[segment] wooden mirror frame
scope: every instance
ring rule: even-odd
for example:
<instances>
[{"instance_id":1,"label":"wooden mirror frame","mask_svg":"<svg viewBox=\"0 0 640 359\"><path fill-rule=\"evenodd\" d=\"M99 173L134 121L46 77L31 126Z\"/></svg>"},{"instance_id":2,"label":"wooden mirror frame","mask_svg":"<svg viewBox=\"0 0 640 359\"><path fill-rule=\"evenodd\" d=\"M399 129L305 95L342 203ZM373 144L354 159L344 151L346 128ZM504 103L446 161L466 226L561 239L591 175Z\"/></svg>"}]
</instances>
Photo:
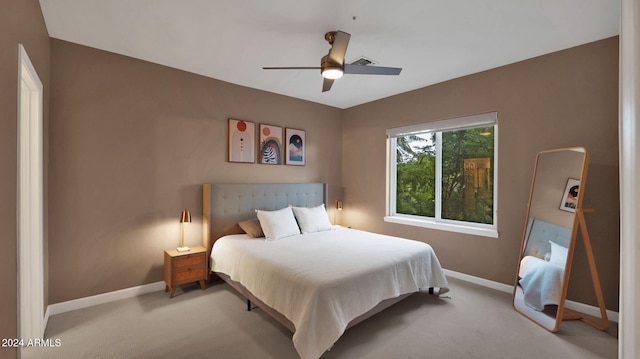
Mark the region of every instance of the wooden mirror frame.
<instances>
[{"instance_id":1,"label":"wooden mirror frame","mask_svg":"<svg viewBox=\"0 0 640 359\"><path fill-rule=\"evenodd\" d=\"M513 294L513 306L515 310L544 328L552 332L558 331L563 320L580 319L601 330L606 330L609 325L599 282L584 218L584 212L592 212L582 208L589 158L589 151L583 147L573 147L542 151L536 157L521 246L520 249ZM569 229L570 236L568 240L566 261L562 279L561 291L554 317L552 308L546 308L542 311L537 310L525 304L519 276L531 229L531 225L542 212L546 215L544 219L565 216L564 223L548 223L561 229L563 225L571 222L571 226L563 229ZM564 208L565 211L574 212L573 218L569 219L563 211L563 198L558 195L557 203L559 212L555 213L548 204L540 205L540 199L536 202L534 195L542 193L536 191L536 184L545 183L550 178L537 178L542 174L548 176L548 172L539 173L541 166L541 160L556 153L563 153L579 152L583 154L579 176L576 176L578 167L576 162L575 167L567 177L578 180L579 186L579 193L574 209ZM564 308L578 228L582 232L594 286L602 318L600 323L589 317L577 312ZM542 190L550 196L554 196L564 190L565 195L569 185L560 184L557 178L553 178L554 185L563 186L552 191ZM539 211L538 207L545 207L544 212ZM536 212L532 214L532 207L536 207ZM550 202L550 197L545 200ZM548 214L546 208L550 208Z\"/></svg>"}]
</instances>

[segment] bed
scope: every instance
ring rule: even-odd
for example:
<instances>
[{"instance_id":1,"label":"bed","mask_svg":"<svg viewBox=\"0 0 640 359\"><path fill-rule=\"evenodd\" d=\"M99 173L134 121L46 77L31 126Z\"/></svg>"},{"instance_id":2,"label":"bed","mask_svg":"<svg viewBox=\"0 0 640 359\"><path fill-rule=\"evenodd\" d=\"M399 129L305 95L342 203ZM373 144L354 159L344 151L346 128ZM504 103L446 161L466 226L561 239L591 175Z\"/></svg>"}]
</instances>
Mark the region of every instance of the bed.
<instances>
[{"instance_id":1,"label":"bed","mask_svg":"<svg viewBox=\"0 0 640 359\"><path fill-rule=\"evenodd\" d=\"M301 358L318 358L334 344L345 330L417 291L434 289L446 292L447 282L439 262L431 247L425 243L330 225L324 205L327 197L326 185L318 183L305 184L204 184L203 189L203 222L206 246L209 252L210 270L252 302L293 332L292 342ZM264 238L257 232L263 230Z\"/></svg>"},{"instance_id":2,"label":"bed","mask_svg":"<svg viewBox=\"0 0 640 359\"><path fill-rule=\"evenodd\" d=\"M550 262L540 258L532 256L527 256L522 259L519 274L519 284L523 292L524 300L525 304L535 310L542 311L549 305L559 305L562 292L562 281L564 277L564 267L559 264Z\"/></svg>"},{"instance_id":3,"label":"bed","mask_svg":"<svg viewBox=\"0 0 640 359\"><path fill-rule=\"evenodd\" d=\"M527 240L522 258L519 266L518 277L517 297L519 306L525 306L539 312L544 311L546 306L558 305L561 301L569 241L572 229L536 219L531 217L527 227Z\"/></svg>"}]
</instances>

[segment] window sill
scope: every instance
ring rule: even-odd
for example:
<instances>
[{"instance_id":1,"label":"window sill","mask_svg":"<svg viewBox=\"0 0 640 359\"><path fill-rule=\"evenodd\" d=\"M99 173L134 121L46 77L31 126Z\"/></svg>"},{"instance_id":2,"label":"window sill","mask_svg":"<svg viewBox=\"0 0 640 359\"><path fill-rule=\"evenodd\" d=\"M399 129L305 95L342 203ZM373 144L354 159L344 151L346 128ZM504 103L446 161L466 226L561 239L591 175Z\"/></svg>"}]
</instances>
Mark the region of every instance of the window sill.
<instances>
[{"instance_id":1,"label":"window sill","mask_svg":"<svg viewBox=\"0 0 640 359\"><path fill-rule=\"evenodd\" d=\"M435 220L427 219L415 216L404 216L396 215L394 216L385 216L383 221L387 222L433 229L481 236L495 238L499 238L499 233L494 227L488 227L487 228L463 225L453 223L441 222L436 222Z\"/></svg>"}]
</instances>

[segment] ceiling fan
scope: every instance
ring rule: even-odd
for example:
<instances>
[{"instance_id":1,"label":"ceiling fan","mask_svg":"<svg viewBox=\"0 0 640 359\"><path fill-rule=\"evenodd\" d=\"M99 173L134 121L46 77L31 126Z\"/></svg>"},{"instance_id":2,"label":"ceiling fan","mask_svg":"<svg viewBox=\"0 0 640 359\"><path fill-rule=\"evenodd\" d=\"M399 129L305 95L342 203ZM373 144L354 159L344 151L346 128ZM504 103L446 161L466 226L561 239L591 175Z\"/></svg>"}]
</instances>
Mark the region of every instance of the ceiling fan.
<instances>
[{"instance_id":1,"label":"ceiling fan","mask_svg":"<svg viewBox=\"0 0 640 359\"><path fill-rule=\"evenodd\" d=\"M322 57L320 67L262 67L266 70L304 70L311 69L320 70L323 77L324 78L322 92L329 91L335 79L341 78L343 74L383 75L399 75L401 68L370 66L344 63L344 58L351 34L341 31L330 31L325 34L325 39L332 46L328 54Z\"/></svg>"}]
</instances>

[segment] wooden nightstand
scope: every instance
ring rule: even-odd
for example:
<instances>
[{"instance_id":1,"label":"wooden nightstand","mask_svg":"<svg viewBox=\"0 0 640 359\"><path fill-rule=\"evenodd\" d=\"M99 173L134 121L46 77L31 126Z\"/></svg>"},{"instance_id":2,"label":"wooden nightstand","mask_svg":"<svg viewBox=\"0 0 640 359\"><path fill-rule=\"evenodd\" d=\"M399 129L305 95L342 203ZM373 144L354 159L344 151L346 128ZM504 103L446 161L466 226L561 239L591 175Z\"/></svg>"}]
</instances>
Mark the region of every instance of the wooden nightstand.
<instances>
[{"instance_id":1,"label":"wooden nightstand","mask_svg":"<svg viewBox=\"0 0 640 359\"><path fill-rule=\"evenodd\" d=\"M175 288L180 285L198 281L202 289L205 289L205 279L207 278L206 249L201 246L196 246L185 252L179 252L175 249L165 250L164 257L164 280L166 284L165 292L170 291L170 299L174 296Z\"/></svg>"}]
</instances>

